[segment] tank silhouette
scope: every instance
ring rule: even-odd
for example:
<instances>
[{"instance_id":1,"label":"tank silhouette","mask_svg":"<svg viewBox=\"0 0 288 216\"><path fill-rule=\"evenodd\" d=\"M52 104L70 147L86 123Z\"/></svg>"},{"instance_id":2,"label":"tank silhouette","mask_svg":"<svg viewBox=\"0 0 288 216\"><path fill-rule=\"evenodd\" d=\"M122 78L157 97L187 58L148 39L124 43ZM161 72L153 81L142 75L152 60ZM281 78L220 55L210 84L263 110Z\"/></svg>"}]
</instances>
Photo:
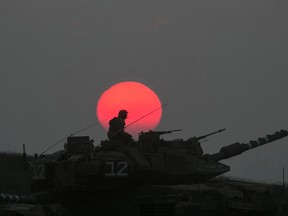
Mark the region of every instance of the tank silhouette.
<instances>
[{"instance_id":1,"label":"tank silhouette","mask_svg":"<svg viewBox=\"0 0 288 216\"><path fill-rule=\"evenodd\" d=\"M221 132L225 129L223 129L200 137L193 137L187 140L178 139L166 141L160 136L179 130L163 131L156 131L140 132L138 141L122 142L124 141L109 140L101 141L100 145L94 148L93 141L87 136L68 137L65 149L39 158L30 162L31 182L31 192L52 191L115 191L138 185L166 185L189 184L200 182L204 182L217 176L230 171L230 167L219 161L236 156L246 151L282 138L287 136L288 132L285 129L262 138L245 143L236 143L222 147L219 152L212 154L204 154L199 141L210 135Z\"/></svg>"}]
</instances>

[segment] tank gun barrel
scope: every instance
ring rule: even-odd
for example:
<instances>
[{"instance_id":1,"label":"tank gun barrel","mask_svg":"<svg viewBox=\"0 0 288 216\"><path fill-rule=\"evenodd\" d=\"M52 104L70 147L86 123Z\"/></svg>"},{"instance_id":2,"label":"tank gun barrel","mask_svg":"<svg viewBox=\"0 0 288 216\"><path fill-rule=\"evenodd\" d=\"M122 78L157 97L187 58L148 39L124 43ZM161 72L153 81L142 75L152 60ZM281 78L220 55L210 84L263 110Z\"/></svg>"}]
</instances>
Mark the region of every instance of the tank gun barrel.
<instances>
[{"instance_id":1,"label":"tank gun barrel","mask_svg":"<svg viewBox=\"0 0 288 216\"><path fill-rule=\"evenodd\" d=\"M212 159L213 160L218 161L229 158L233 157L242 153L246 151L263 145L282 138L287 136L288 135L288 131L286 130L282 130L280 131L275 133L271 135L267 135L266 137L262 138L258 138L258 140L252 140L248 142L250 143L239 143L239 142L226 146L222 147L218 153L213 154L208 157Z\"/></svg>"}]
</instances>

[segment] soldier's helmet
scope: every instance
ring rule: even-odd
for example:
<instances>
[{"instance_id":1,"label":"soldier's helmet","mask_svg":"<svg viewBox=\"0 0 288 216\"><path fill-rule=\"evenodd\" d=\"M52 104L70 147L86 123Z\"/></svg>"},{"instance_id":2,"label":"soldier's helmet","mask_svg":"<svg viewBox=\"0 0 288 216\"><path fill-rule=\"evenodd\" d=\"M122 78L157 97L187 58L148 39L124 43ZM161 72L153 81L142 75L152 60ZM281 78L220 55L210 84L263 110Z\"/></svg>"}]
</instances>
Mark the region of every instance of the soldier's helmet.
<instances>
[{"instance_id":1,"label":"soldier's helmet","mask_svg":"<svg viewBox=\"0 0 288 216\"><path fill-rule=\"evenodd\" d=\"M125 110L120 110L118 114L118 117L125 119L127 118L128 112Z\"/></svg>"}]
</instances>

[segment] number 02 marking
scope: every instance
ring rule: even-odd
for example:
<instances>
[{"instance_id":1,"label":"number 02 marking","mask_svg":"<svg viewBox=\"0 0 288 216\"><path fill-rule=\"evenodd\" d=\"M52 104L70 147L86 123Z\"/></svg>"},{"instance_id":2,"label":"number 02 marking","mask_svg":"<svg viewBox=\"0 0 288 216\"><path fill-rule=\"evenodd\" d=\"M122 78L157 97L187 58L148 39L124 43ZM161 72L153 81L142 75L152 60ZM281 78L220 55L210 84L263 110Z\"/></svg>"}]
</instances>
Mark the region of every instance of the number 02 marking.
<instances>
[{"instance_id":1,"label":"number 02 marking","mask_svg":"<svg viewBox=\"0 0 288 216\"><path fill-rule=\"evenodd\" d=\"M105 176L128 176L128 163L125 161L115 162L117 161L113 161L109 162L105 162Z\"/></svg>"}]
</instances>

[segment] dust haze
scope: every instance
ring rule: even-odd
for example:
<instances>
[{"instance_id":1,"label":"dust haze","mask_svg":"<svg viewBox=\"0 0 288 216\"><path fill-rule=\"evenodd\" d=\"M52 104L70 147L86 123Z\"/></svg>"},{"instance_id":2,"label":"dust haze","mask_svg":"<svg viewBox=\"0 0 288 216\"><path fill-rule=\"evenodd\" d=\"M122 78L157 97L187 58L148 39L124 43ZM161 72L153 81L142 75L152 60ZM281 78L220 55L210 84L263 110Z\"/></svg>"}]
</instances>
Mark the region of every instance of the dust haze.
<instances>
[{"instance_id":1,"label":"dust haze","mask_svg":"<svg viewBox=\"0 0 288 216\"><path fill-rule=\"evenodd\" d=\"M0 2L0 24L1 28L0 41L0 93L1 101L0 112L0 151L21 152L23 142L29 154L40 153L56 142L96 121L96 105L101 93L112 85L122 81L134 81L141 82L155 91L163 103L170 103L164 108L162 120L157 129L162 130L182 129L184 131L165 136L166 139L182 138L186 139L208 133L226 127L226 132L214 136L202 144L205 151L211 153L218 151L221 146L238 142L245 142L282 129L288 129L287 118L288 103L287 98L288 39L287 18L288 3L284 1L248 0L241 1L227 0L214 1L210 0L165 0L149 1L131 0L113 1L69 0L55 1L29 0L23 1L5 0ZM225 161L232 169L229 176L266 181L282 181L282 167L288 168L287 151L288 138L280 140ZM90 135L97 143L106 138L106 133L99 124L77 135ZM64 147L62 142L51 151L55 151Z\"/></svg>"}]
</instances>

